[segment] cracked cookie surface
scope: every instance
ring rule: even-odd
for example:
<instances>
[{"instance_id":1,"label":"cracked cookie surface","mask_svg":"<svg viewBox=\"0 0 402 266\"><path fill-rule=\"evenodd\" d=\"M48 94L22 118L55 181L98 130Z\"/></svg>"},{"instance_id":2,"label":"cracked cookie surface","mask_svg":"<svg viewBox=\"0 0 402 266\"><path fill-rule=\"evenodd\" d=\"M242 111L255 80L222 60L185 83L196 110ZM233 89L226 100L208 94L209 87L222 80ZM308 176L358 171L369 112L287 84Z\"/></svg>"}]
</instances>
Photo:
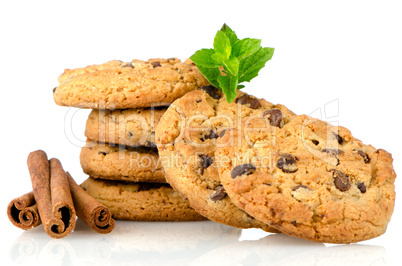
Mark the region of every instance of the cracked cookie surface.
<instances>
[{"instance_id":1,"label":"cracked cookie surface","mask_svg":"<svg viewBox=\"0 0 402 266\"><path fill-rule=\"evenodd\" d=\"M111 110L100 110L94 109L89 115L86 123L85 136L89 139L101 142L132 146L138 146L157 147L154 145L155 139L155 129L160 119L166 110L166 108L139 108L135 109Z\"/></svg>"},{"instance_id":2,"label":"cracked cookie surface","mask_svg":"<svg viewBox=\"0 0 402 266\"><path fill-rule=\"evenodd\" d=\"M191 208L189 202L183 199L178 192L172 189L168 184L140 183L94 179L90 177L81 184L81 185L90 195L109 208L114 218L121 220L146 221L190 221L205 220L207 219Z\"/></svg>"},{"instance_id":3,"label":"cracked cookie surface","mask_svg":"<svg viewBox=\"0 0 402 266\"><path fill-rule=\"evenodd\" d=\"M119 180L133 182L147 182L166 183L165 176L158 155L157 150L143 147L134 147L101 143L88 140L85 146L81 150L80 161L83 172L95 178L114 180Z\"/></svg>"},{"instance_id":4,"label":"cracked cookie surface","mask_svg":"<svg viewBox=\"0 0 402 266\"><path fill-rule=\"evenodd\" d=\"M303 115L292 118L280 128L270 125L267 119L259 117L243 122L242 127L249 130L232 129L219 139L215 156L220 160L219 169L220 177L225 189L235 204L254 217L287 234L315 241L334 243L351 243L376 237L384 233L393 211L395 198L394 183L396 177L392 164L392 157L387 151L364 144L351 135L350 131L345 128L332 126L320 120ZM219 147L219 142L231 144Z\"/></svg>"},{"instance_id":5,"label":"cracked cookie surface","mask_svg":"<svg viewBox=\"0 0 402 266\"><path fill-rule=\"evenodd\" d=\"M162 117L157 127L155 136L161 162L164 169L167 181L177 190L190 201L192 207L204 216L214 221L241 228L257 227L270 232L277 232L249 215L242 210L236 207L226 193L219 179L217 164L214 156L216 140L229 128L234 127L244 116L253 114L260 115L267 110L276 109L281 109L283 114L282 120L286 120L294 114L282 105L274 105L262 99L258 99L239 91L236 100L229 104L223 94L215 88L208 86L198 90L190 92L173 103Z\"/></svg>"},{"instance_id":6,"label":"cracked cookie surface","mask_svg":"<svg viewBox=\"0 0 402 266\"><path fill-rule=\"evenodd\" d=\"M93 65L82 68L72 69L66 69L63 74L59 77L59 86L54 89L53 96L56 104L63 106L70 106L82 108L103 109L116 109L137 108L168 105L178 98L190 91L208 84L207 80L203 77L196 66L187 61L182 63L178 58L171 58L169 59L149 59L148 61L134 60L131 62L122 62L117 60L113 60L99 65Z\"/></svg>"}]
</instances>

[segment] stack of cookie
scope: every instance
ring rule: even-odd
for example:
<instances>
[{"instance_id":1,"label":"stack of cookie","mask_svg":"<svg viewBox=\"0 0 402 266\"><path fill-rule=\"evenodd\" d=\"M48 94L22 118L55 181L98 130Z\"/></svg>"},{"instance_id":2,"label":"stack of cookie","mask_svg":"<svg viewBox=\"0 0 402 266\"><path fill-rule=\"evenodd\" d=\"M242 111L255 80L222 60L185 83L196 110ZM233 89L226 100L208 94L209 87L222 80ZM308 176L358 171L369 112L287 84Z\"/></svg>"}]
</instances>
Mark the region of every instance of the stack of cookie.
<instances>
[{"instance_id":1,"label":"stack of cookie","mask_svg":"<svg viewBox=\"0 0 402 266\"><path fill-rule=\"evenodd\" d=\"M90 176L81 186L96 199L108 207L116 219L133 220L176 221L201 220L205 218L191 208L189 202L183 199L180 194L167 184L155 144L155 128L168 105L188 92L209 84L206 80L190 61L182 62L174 57L170 59L152 59L147 61L135 60L131 62L111 61L103 64L90 66L71 70L67 69L59 78L59 86L55 88L53 92L55 102L59 105L93 109L88 118L85 133L87 140L86 146L82 148L80 159L83 171Z\"/></svg>"},{"instance_id":2,"label":"stack of cookie","mask_svg":"<svg viewBox=\"0 0 402 266\"><path fill-rule=\"evenodd\" d=\"M195 66L189 62L182 63L176 59L154 59L146 62L137 60L127 63L113 61L80 69L68 70L59 78L60 85L53 91L56 104L94 109L88 119L85 133L88 139L87 145L82 149L81 162L84 172L91 176L82 185L91 195L110 208L115 218L134 220L196 220L205 218L239 228L260 228L269 232L280 232L315 241L335 243L350 243L373 238L384 233L392 215L395 197L394 184L396 175L393 169L391 155L384 150L367 145L352 136L346 128L332 126L323 121L303 115L297 115L283 105L271 103L240 91L233 102L228 103L222 91L210 85Z\"/></svg>"}]
</instances>

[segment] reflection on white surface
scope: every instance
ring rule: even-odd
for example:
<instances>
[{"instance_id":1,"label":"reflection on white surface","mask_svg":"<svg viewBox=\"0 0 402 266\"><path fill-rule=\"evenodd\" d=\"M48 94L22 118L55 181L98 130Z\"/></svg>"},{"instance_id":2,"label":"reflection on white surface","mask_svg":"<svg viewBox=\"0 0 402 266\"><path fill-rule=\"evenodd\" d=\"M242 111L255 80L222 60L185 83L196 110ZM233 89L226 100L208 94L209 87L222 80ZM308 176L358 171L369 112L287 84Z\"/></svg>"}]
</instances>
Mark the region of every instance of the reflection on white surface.
<instances>
[{"instance_id":1,"label":"reflection on white surface","mask_svg":"<svg viewBox=\"0 0 402 266\"><path fill-rule=\"evenodd\" d=\"M227 265L253 265L257 266L262 265L336 265L390 265L384 248L377 246L371 246L355 244L351 245L338 245L327 247L323 244L288 236L284 234L271 234L258 240L251 241L247 240L242 241L223 246L210 252L195 260L191 265L218 265L222 266Z\"/></svg>"},{"instance_id":2,"label":"reflection on white surface","mask_svg":"<svg viewBox=\"0 0 402 266\"><path fill-rule=\"evenodd\" d=\"M385 249L379 246L357 245L336 245L330 246L292 237L282 234L269 234L257 229L242 230L209 221L195 222L134 222L118 221L116 227L112 233L105 235L95 233L78 220L76 230L65 238L56 240L48 237L41 227L24 232L12 243L10 251L10 258L14 265L111 265L257 265L389 265Z\"/></svg>"},{"instance_id":3,"label":"reflection on white surface","mask_svg":"<svg viewBox=\"0 0 402 266\"><path fill-rule=\"evenodd\" d=\"M103 235L95 233L78 219L75 231L63 239L52 239L39 227L22 233L20 237L12 244L10 255L12 262L17 265L31 264L60 265L73 265L81 263L85 264L104 265L158 265L162 262L166 265L187 265L196 258L217 247L238 241L242 230L209 221L195 222L139 222L117 221L115 229L109 234Z\"/></svg>"}]
</instances>

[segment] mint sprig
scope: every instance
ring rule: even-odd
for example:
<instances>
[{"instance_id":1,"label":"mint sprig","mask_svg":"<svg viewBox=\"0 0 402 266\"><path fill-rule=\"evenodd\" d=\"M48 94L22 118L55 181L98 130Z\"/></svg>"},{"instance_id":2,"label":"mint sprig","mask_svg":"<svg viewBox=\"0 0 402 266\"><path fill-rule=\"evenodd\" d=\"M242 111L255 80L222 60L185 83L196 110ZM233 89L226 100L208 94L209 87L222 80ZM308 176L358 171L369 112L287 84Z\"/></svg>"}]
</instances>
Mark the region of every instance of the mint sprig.
<instances>
[{"instance_id":1,"label":"mint sprig","mask_svg":"<svg viewBox=\"0 0 402 266\"><path fill-rule=\"evenodd\" d=\"M261 40L249 38L239 39L234 31L228 26L225 23L222 28L216 33L213 44L213 49L201 49L195 52L190 58L209 82L214 86L221 89L226 96L226 98L229 103L233 101L237 94L237 90L245 86L239 83L247 82L256 77L261 69L265 66L266 62L272 58L275 48L261 47Z\"/></svg>"}]
</instances>

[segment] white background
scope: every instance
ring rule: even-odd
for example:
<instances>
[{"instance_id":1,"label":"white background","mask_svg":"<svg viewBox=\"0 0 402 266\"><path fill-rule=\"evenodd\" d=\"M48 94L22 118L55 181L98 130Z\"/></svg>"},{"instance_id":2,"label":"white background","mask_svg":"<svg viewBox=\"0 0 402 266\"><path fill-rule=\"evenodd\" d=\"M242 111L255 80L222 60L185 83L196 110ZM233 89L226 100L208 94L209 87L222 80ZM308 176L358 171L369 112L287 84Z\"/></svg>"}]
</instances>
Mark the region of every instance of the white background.
<instances>
[{"instance_id":1,"label":"white background","mask_svg":"<svg viewBox=\"0 0 402 266\"><path fill-rule=\"evenodd\" d=\"M89 111L57 106L53 101L52 89L58 85L57 78L67 68L81 67L114 59L122 60L177 57L184 60L199 48L211 48L215 32L226 22L240 38L249 37L262 39L262 45L276 48L275 54L257 78L246 84L246 91L274 103L282 103L298 114L308 114L349 128L354 136L378 148L383 148L393 154L395 172L400 174L402 159L401 131L402 43L401 35L402 13L400 1L204 1L2 1L0 5L0 62L1 116L0 131L2 143L1 162L0 224L1 236L1 264L102 264L174 264L174 258L179 259L176 265L214 265L277 264L330 264L393 265L400 259L400 240L402 236L401 183L398 176L396 183L397 200L394 214L385 235L355 245L325 246L284 236L269 235L259 230L240 230L209 223L117 223L115 231L106 236L96 235L79 223L75 232L61 240L53 240L39 228L25 232L13 227L6 217L6 206L10 200L31 190L30 179L26 165L27 154L37 149L44 149L50 157L57 157L79 183L86 178L80 169L79 158L80 146L86 141L83 135L85 122Z\"/></svg>"}]
</instances>

